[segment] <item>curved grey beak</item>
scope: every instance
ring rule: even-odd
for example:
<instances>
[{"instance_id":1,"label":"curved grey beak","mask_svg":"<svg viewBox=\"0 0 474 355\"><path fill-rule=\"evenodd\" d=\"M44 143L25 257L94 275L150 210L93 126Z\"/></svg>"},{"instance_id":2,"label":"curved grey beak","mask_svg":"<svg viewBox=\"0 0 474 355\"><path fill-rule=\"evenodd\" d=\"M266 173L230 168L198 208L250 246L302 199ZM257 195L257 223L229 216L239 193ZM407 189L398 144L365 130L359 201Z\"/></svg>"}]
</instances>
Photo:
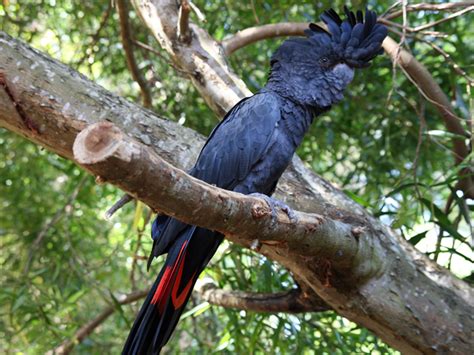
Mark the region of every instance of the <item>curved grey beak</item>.
<instances>
[{"instance_id":1,"label":"curved grey beak","mask_svg":"<svg viewBox=\"0 0 474 355\"><path fill-rule=\"evenodd\" d=\"M349 84L353 79L354 75L354 69L350 67L347 64L343 63L339 63L341 64L337 64L333 69L333 72L343 81L344 85L345 86Z\"/></svg>"}]
</instances>

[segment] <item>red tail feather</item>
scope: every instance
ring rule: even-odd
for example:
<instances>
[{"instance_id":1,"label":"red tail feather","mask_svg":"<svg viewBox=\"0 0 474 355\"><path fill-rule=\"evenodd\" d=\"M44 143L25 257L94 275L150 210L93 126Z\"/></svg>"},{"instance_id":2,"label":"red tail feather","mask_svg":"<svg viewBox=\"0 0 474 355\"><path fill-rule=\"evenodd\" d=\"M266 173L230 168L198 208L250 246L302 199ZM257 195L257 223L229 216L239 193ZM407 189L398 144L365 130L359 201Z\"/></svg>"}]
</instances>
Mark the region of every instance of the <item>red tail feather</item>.
<instances>
[{"instance_id":1,"label":"red tail feather","mask_svg":"<svg viewBox=\"0 0 474 355\"><path fill-rule=\"evenodd\" d=\"M158 354L170 337L189 298L194 284L198 275L214 253L224 237L220 234L191 226L184 230L180 230L179 238L169 247L168 254L165 264L142 307L133 326L123 350L123 355Z\"/></svg>"},{"instance_id":2,"label":"red tail feather","mask_svg":"<svg viewBox=\"0 0 474 355\"><path fill-rule=\"evenodd\" d=\"M171 297L171 299L175 309L179 308L183 305L186 300L189 293L194 283L194 278L196 274L197 273L194 273L182 291L179 295L180 296L177 295L179 287L181 283L181 280L183 271L184 263L181 263L176 279L173 286Z\"/></svg>"},{"instance_id":3,"label":"red tail feather","mask_svg":"<svg viewBox=\"0 0 474 355\"><path fill-rule=\"evenodd\" d=\"M188 242L184 241L179 253L173 265L174 266L167 266L154 294L151 304L157 304L159 310L162 314L165 307L171 291L171 286L173 286L173 291L172 298L175 309L180 308L176 306L174 301L175 297L173 297L176 293L178 287L181 281L182 273L184 265L184 261L186 254L185 250ZM192 284L192 280L191 279L186 288L190 289ZM176 275L176 270L179 264L179 269L177 277ZM183 300L180 305L184 302L186 295L185 295ZM176 277L174 282L171 280ZM186 293L190 291L188 290Z\"/></svg>"}]
</instances>

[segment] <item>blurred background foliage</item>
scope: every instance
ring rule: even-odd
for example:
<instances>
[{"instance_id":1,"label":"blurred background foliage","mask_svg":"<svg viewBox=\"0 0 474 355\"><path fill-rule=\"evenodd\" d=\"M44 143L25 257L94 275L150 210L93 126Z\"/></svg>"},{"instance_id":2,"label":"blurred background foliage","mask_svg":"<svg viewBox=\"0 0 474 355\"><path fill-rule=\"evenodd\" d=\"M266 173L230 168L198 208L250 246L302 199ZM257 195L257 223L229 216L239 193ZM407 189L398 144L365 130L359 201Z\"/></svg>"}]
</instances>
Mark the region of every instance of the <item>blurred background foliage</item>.
<instances>
[{"instance_id":1,"label":"blurred background foliage","mask_svg":"<svg viewBox=\"0 0 474 355\"><path fill-rule=\"evenodd\" d=\"M82 354L119 353L140 302L124 306L117 305L117 296L147 288L155 278L155 271L147 273L144 260L150 250L149 225L150 212L141 205L128 205L110 221L104 221L103 213L122 193L113 187L96 185L93 179L73 164L0 128L0 235L1 239L0 350L5 353L41 354L72 337L79 327L96 317L108 305L115 305L117 311L73 351ZM308 165L394 228L419 249L461 278L469 279L472 271L471 222L473 203L454 190L457 178L451 151L450 136L433 106L425 101L412 83L383 55L371 69L359 72L342 103L316 121L298 153ZM331 312L316 314L259 314L211 306L194 295L167 349L171 352L202 353L302 353L307 354L396 353L368 331ZM0 29L80 71L109 90L136 102L140 102L140 90L128 71L121 43L117 12L111 1L35 0L3 0L0 10ZM135 40L153 46L161 55L136 47L137 61L152 89L154 111L207 135L218 120L188 81L183 79L168 63L165 55L131 9L129 14ZM285 21L310 21L328 7L341 9L344 4L357 8L369 6L381 14L393 4L389 1L295 1L229 0L208 1L200 0L194 2L206 16L205 22L192 18L219 40L249 26ZM406 37L405 45L430 71L452 102L465 128L473 108L468 83L429 43L438 45L465 71L472 74L474 59L474 36L473 17L471 12L435 27L447 36ZM291 288L295 284L286 270L258 255L225 242L202 277L211 277L221 288L267 292ZM254 92L265 83L270 55L282 40L266 40L237 51L230 59L232 66ZM408 13L409 24L413 27L442 18L447 14L432 12ZM448 210L446 205L449 198L454 200ZM155 262L152 270L158 270L160 264Z\"/></svg>"}]
</instances>

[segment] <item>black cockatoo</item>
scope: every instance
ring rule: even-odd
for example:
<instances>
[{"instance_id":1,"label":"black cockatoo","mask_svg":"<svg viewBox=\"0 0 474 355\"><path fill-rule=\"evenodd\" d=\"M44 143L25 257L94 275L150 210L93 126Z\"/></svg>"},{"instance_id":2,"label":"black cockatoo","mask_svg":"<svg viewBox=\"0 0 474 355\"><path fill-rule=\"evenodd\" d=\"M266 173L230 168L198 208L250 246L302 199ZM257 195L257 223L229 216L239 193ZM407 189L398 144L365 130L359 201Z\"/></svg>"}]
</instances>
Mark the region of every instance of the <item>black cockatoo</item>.
<instances>
[{"instance_id":1,"label":"black cockatoo","mask_svg":"<svg viewBox=\"0 0 474 355\"><path fill-rule=\"evenodd\" d=\"M211 133L194 166L189 173L195 177L222 188L246 194L258 193L269 196L274 192L277 182L315 117L343 99L343 92L353 78L355 68L366 68L372 59L382 53L381 44L387 34L386 26L377 23L377 15L371 11L352 13L345 8L346 19L342 20L333 9L326 11L320 16L328 30L312 23L306 32L307 38L292 38L285 41L271 57L271 69L267 84L256 94L237 103ZM168 253L166 261L139 313L124 347L123 354L157 354L169 339L187 302L197 278L216 251L223 238L222 234L192 225L188 225L171 217L162 215L157 217L152 226L153 249L150 259Z\"/></svg>"}]
</instances>

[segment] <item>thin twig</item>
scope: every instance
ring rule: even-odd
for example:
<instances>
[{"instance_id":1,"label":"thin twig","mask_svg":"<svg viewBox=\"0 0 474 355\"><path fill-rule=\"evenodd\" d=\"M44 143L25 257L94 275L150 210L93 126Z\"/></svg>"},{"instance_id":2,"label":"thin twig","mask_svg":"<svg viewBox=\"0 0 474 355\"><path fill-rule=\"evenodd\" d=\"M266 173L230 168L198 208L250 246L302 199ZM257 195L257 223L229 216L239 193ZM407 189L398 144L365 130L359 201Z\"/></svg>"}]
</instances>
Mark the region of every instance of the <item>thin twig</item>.
<instances>
[{"instance_id":1,"label":"thin twig","mask_svg":"<svg viewBox=\"0 0 474 355\"><path fill-rule=\"evenodd\" d=\"M260 21L257 14L255 6L254 0L250 0L252 12L255 20L256 24L260 24Z\"/></svg>"},{"instance_id":2,"label":"thin twig","mask_svg":"<svg viewBox=\"0 0 474 355\"><path fill-rule=\"evenodd\" d=\"M407 19L407 8L406 10L407 4L407 0L403 0L402 3L403 20L403 24L402 35L399 46L399 50L403 45L405 41L406 37ZM398 62L399 56L399 52L398 55L397 60Z\"/></svg>"},{"instance_id":3,"label":"thin twig","mask_svg":"<svg viewBox=\"0 0 474 355\"><path fill-rule=\"evenodd\" d=\"M461 117L457 116L450 108L449 106L441 104L435 100L430 98L424 88L417 83L415 79L411 77L410 73L402 66L400 66L405 75L412 83L418 90L421 93L425 99L434 105L439 107L440 109L445 111L449 111L451 117L456 120L460 122L465 121ZM460 153L454 152L455 157L461 161L465 158ZM461 135L467 138L470 136L468 132L463 131L462 133L453 132Z\"/></svg>"},{"instance_id":4,"label":"thin twig","mask_svg":"<svg viewBox=\"0 0 474 355\"><path fill-rule=\"evenodd\" d=\"M99 25L95 33L91 35L91 41L88 47L93 49L96 44L99 40L101 35L102 30L104 29L110 17L110 15L112 7L112 1L108 1L108 6L107 8L102 15L101 18ZM79 60L74 63L74 65L76 68L82 65L86 59L90 56L90 53L88 53L88 50L85 50L83 55Z\"/></svg>"},{"instance_id":5,"label":"thin twig","mask_svg":"<svg viewBox=\"0 0 474 355\"><path fill-rule=\"evenodd\" d=\"M426 128L425 111L425 102L422 97L420 100L420 108L418 109L415 107L420 121L417 144L415 152L415 158L412 165L413 169L413 177L415 184L415 190L417 194L419 199L421 199L422 195L419 189L418 184L418 177L417 175L418 165L423 138L423 133Z\"/></svg>"},{"instance_id":6,"label":"thin twig","mask_svg":"<svg viewBox=\"0 0 474 355\"><path fill-rule=\"evenodd\" d=\"M150 108L152 105L152 99L150 89L147 82L143 76L137 65L133 49L133 42L129 20L127 0L116 0L116 3L119 15L120 21L121 36L122 44L124 49L128 67L134 80L136 81L140 88L144 107Z\"/></svg>"},{"instance_id":7,"label":"thin twig","mask_svg":"<svg viewBox=\"0 0 474 355\"><path fill-rule=\"evenodd\" d=\"M395 56L395 58L392 62L392 86L387 96L387 102L390 101L392 95L395 87L396 78L397 70L397 65L400 61L401 50L406 38L407 18L407 14L406 10L407 4L407 0L402 0L403 25L401 27L402 31Z\"/></svg>"},{"instance_id":8,"label":"thin twig","mask_svg":"<svg viewBox=\"0 0 474 355\"><path fill-rule=\"evenodd\" d=\"M451 14L443 18L436 21L431 22L427 24L415 27L411 27L393 22L389 20L389 17L381 18L380 17L379 22L392 26L404 29L406 32L413 33L419 32L423 33L423 31L429 28L433 27L442 23L453 19L462 15L466 13L474 10L474 5L472 5L457 12Z\"/></svg>"},{"instance_id":9,"label":"thin twig","mask_svg":"<svg viewBox=\"0 0 474 355\"><path fill-rule=\"evenodd\" d=\"M391 11L397 7L401 4L401 1L399 0L397 1L396 1L383 12L380 16L380 18L386 18L390 15ZM400 11L398 11L399 13L397 17L401 15L403 13Z\"/></svg>"},{"instance_id":10,"label":"thin twig","mask_svg":"<svg viewBox=\"0 0 474 355\"><path fill-rule=\"evenodd\" d=\"M447 53L441 48L432 42L423 38L419 36L415 36L415 38L428 45L431 47L445 58L445 60L449 62L456 73L465 78L469 85L474 85L474 79L469 76L452 58L450 54Z\"/></svg>"},{"instance_id":11,"label":"thin twig","mask_svg":"<svg viewBox=\"0 0 474 355\"><path fill-rule=\"evenodd\" d=\"M464 9L449 15L446 17L436 21L423 25L415 27L412 31L413 32L417 32L422 31L428 28L433 27L437 25L455 18L460 16L466 13L474 10L474 5L472 5Z\"/></svg>"},{"instance_id":12,"label":"thin twig","mask_svg":"<svg viewBox=\"0 0 474 355\"><path fill-rule=\"evenodd\" d=\"M60 354L62 355L70 353L74 347L80 343L86 338L99 326L111 315L117 310L117 305L111 305L113 306L108 306L98 315L93 319L81 327L75 334L71 339L65 341L53 350L47 353L50 354ZM118 305L125 305L134 302L143 298L148 294L149 290L148 289L130 293L118 299Z\"/></svg>"},{"instance_id":13,"label":"thin twig","mask_svg":"<svg viewBox=\"0 0 474 355\"><path fill-rule=\"evenodd\" d=\"M451 252L449 256L448 265L447 264L448 269L451 269L451 266L453 255L458 254L462 254L457 252L457 250L455 253L455 248L456 238L452 238L452 242L450 250ZM460 210L459 212L453 223L453 224L457 231L458 227L459 229L459 224L462 218L462 213Z\"/></svg>"},{"instance_id":14,"label":"thin twig","mask_svg":"<svg viewBox=\"0 0 474 355\"><path fill-rule=\"evenodd\" d=\"M159 51L149 45L137 40L134 40L133 43L137 46L156 55L164 60L179 73L185 75L192 75L192 73L190 73L182 69L181 69L174 64L170 58L168 58Z\"/></svg>"},{"instance_id":15,"label":"thin twig","mask_svg":"<svg viewBox=\"0 0 474 355\"><path fill-rule=\"evenodd\" d=\"M444 232L444 230L440 225L439 227L439 232L437 238L437 240L434 253L433 260L437 262L441 248L442 241ZM455 191L451 191L451 192L448 198L445 206L444 213L447 217L451 209L452 204L454 200L454 195Z\"/></svg>"},{"instance_id":16,"label":"thin twig","mask_svg":"<svg viewBox=\"0 0 474 355\"><path fill-rule=\"evenodd\" d=\"M459 8L463 8L472 5L472 1L466 1L464 2L458 2L439 4L422 3L409 5L405 8L407 12L423 11L450 11ZM392 19L400 16L403 14L403 10L399 10L394 12L390 12L392 9L400 4L400 2L398 2L388 10L388 13L381 16L386 19Z\"/></svg>"},{"instance_id":17,"label":"thin twig","mask_svg":"<svg viewBox=\"0 0 474 355\"><path fill-rule=\"evenodd\" d=\"M86 174L79 182L69 197L64 205L59 209L56 212L50 220L46 223L38 234L31 246L28 254L28 258L24 268L24 274L28 274L34 257L37 251L40 247L49 230L57 223L60 221L65 214L72 214L73 202L74 202L88 177Z\"/></svg>"}]
</instances>

